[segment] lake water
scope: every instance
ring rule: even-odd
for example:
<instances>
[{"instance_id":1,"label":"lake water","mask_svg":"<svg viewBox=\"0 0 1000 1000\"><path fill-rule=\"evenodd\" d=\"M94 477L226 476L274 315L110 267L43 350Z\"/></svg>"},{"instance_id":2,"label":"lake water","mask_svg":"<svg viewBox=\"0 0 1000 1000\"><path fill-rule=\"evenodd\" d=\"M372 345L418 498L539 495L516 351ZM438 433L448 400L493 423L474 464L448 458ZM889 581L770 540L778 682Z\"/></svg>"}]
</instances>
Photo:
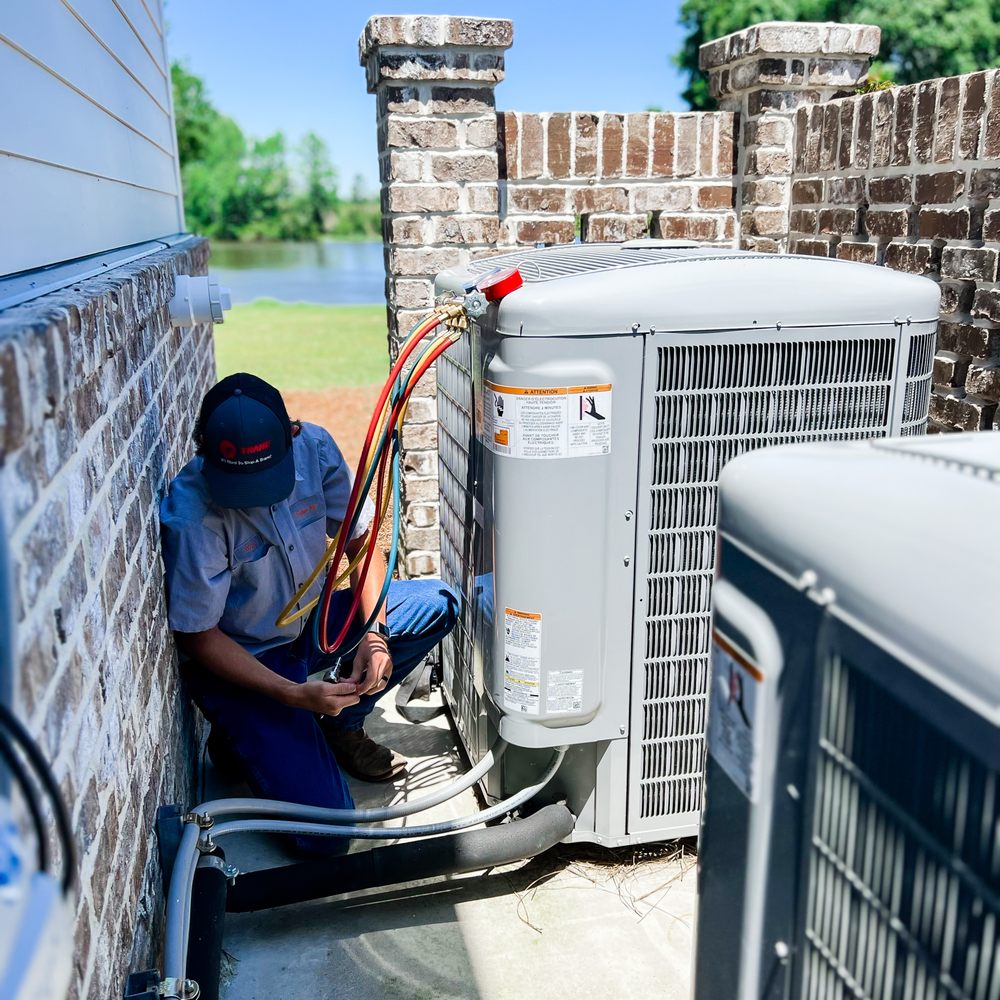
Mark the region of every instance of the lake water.
<instances>
[{"instance_id":1,"label":"lake water","mask_svg":"<svg viewBox=\"0 0 1000 1000\"><path fill-rule=\"evenodd\" d=\"M281 301L329 304L384 304L384 278L383 248L381 242L365 243L325 242L305 243L275 242L233 243L212 240L210 271L222 285L230 287L233 303L246 303L258 298L273 298Z\"/></svg>"}]
</instances>

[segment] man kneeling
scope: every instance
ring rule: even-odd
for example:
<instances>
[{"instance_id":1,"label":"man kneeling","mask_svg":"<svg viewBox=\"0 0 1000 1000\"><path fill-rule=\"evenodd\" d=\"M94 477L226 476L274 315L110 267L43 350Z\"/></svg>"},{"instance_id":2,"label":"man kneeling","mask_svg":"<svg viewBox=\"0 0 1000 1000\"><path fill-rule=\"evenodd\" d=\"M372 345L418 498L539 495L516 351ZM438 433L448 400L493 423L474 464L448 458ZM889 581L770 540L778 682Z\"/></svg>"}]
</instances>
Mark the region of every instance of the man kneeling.
<instances>
[{"instance_id":1,"label":"man kneeling","mask_svg":"<svg viewBox=\"0 0 1000 1000\"><path fill-rule=\"evenodd\" d=\"M338 684L307 678L334 664L315 643L318 607L310 615L281 628L276 623L281 611L321 557L344 517L353 483L350 471L330 433L315 425L289 420L280 392L259 378L243 373L224 378L205 395L195 431L197 453L172 482L160 508L170 625L190 663L186 669L194 699L213 727L208 746L214 760L233 761L258 796L330 808L353 808L353 799L341 770L366 781L388 781L403 771L405 760L367 737L363 727L378 698L412 671L455 625L458 605L454 594L438 580L390 582L386 604L369 632L361 632L376 605L388 569L377 549L360 593L356 618L341 648L354 656L342 665ZM328 635L340 633L359 582L355 571L349 590L335 592L328 611ZM349 559L357 554L373 526L374 506L368 499L346 548ZM322 577L303 598L303 603L319 595ZM310 852L323 845L304 838L299 845Z\"/></svg>"}]
</instances>

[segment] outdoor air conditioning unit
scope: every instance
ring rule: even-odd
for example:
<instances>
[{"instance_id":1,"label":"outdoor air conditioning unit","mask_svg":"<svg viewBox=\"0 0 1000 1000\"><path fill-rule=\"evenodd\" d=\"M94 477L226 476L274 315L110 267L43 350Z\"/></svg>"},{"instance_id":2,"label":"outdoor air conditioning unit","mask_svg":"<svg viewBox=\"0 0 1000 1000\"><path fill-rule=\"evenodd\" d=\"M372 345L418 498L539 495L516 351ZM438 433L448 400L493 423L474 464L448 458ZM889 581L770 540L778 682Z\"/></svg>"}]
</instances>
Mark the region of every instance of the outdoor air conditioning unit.
<instances>
[{"instance_id":1,"label":"outdoor air conditioning unit","mask_svg":"<svg viewBox=\"0 0 1000 1000\"><path fill-rule=\"evenodd\" d=\"M565 798L578 818L574 839L619 845L695 834L700 815L710 648L710 595L716 551L716 483L728 460L750 449L790 442L925 432L939 290L927 279L841 261L639 242L616 245L569 245L484 259L438 276L438 295L466 292L497 268L518 266L525 283L490 308L437 364L442 578L463 596L462 620L442 652L445 695L467 753L477 761L500 733L511 746L485 788L491 798L522 785L550 759L552 746L571 746L551 793Z\"/></svg>"},{"instance_id":2,"label":"outdoor air conditioning unit","mask_svg":"<svg viewBox=\"0 0 1000 1000\"><path fill-rule=\"evenodd\" d=\"M704 814L701 839L695 985L696 1000L807 1000L942 998L992 1000L1000 999L1000 631L997 626L1000 549L1000 433L781 448L737 460L724 471L721 486L721 575L714 592L714 647ZM930 531L945 509L961 513L961 530L950 536L943 558L954 574L934 585L938 559Z\"/></svg>"}]
</instances>

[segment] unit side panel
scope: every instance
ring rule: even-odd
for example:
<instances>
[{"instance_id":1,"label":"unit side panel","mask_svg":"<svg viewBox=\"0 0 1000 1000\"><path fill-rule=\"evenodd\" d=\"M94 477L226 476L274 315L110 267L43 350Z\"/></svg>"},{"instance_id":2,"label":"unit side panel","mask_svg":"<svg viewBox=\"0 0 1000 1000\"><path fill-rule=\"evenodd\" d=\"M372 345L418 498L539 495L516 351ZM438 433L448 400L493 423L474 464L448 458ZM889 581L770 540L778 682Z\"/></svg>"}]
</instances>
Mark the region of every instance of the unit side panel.
<instances>
[{"instance_id":1,"label":"unit side panel","mask_svg":"<svg viewBox=\"0 0 1000 1000\"><path fill-rule=\"evenodd\" d=\"M794 442L885 437L891 425L900 330L887 326L830 331L795 330L780 338L770 335L659 335L648 338L640 452L640 475L629 765L629 834L647 833L649 838L696 834L701 804L711 628L711 590L716 552L717 482L727 461L752 449Z\"/></svg>"},{"instance_id":2,"label":"unit side panel","mask_svg":"<svg viewBox=\"0 0 1000 1000\"><path fill-rule=\"evenodd\" d=\"M484 452L485 524L494 549L496 616L491 645L484 642L484 680L491 709L501 717L501 732L510 743L531 748L624 739L628 728L635 540L636 454L644 352L642 337L618 336L582 339L505 337L483 342L484 394L484 438L503 439ZM531 615L534 648L525 655L518 622L521 615Z\"/></svg>"},{"instance_id":3,"label":"unit side panel","mask_svg":"<svg viewBox=\"0 0 1000 1000\"><path fill-rule=\"evenodd\" d=\"M481 465L475 429L475 396L472 333L447 350L437 363L441 578L460 596L461 610L457 626L441 645L444 691L467 752L473 760L479 760L489 744L482 696L482 672L475 653L475 632L484 615L492 618L491 568L484 566L482 512L476 469Z\"/></svg>"}]
</instances>

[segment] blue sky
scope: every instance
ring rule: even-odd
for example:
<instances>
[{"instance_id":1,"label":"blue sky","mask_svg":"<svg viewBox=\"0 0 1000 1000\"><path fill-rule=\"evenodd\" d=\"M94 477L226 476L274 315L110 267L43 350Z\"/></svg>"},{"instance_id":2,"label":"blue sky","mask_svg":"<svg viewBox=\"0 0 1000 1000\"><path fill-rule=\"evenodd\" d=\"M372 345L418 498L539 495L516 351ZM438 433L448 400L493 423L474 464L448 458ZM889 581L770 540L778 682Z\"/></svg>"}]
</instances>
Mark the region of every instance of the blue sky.
<instances>
[{"instance_id":1,"label":"blue sky","mask_svg":"<svg viewBox=\"0 0 1000 1000\"><path fill-rule=\"evenodd\" d=\"M377 189L374 97L368 94L357 56L357 38L372 13L434 13L508 17L514 21L514 44L507 54L506 77L497 90L497 108L530 111L575 110L640 110L651 105L679 111L684 81L670 60L683 41L678 21L679 0L616 0L606 3L529 0L405 3L378 1L378 5L347 0L165 0L169 53L205 79L213 102L251 135L262 136L281 128L293 142L311 128L326 139L346 193L355 174L362 174L370 193Z\"/></svg>"}]
</instances>

